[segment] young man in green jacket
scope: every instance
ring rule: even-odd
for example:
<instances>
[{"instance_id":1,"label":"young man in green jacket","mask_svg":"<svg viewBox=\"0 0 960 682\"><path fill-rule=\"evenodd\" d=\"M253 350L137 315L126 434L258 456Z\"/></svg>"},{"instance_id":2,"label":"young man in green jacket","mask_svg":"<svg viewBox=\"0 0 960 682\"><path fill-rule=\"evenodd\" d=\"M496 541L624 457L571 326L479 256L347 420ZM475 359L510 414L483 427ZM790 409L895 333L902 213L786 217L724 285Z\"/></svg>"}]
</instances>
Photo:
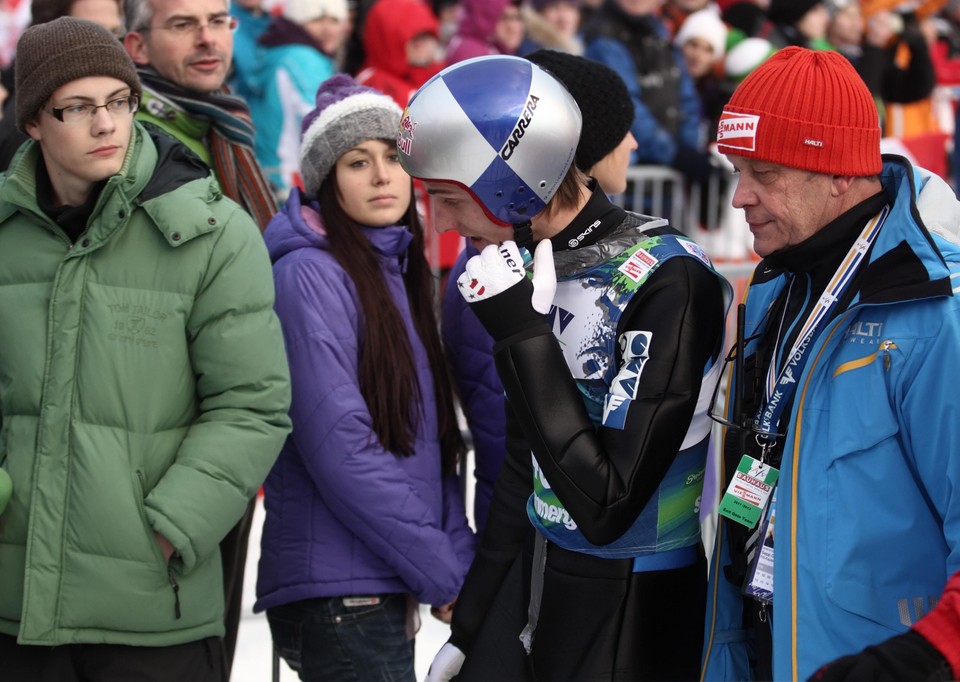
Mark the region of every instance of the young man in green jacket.
<instances>
[{"instance_id":1,"label":"young man in green jacket","mask_svg":"<svg viewBox=\"0 0 960 682\"><path fill-rule=\"evenodd\" d=\"M0 464L13 481L13 495L0 520L0 653L4 680L139 680L218 681L222 679L223 591L218 543L236 522L268 472L288 431L289 378L280 330L272 309L273 291L269 260L252 218L225 196L203 165L168 136L153 136L134 119L142 90L133 63L113 34L92 22L63 18L26 30L17 49L17 125L31 137L0 181Z\"/></svg>"}]
</instances>

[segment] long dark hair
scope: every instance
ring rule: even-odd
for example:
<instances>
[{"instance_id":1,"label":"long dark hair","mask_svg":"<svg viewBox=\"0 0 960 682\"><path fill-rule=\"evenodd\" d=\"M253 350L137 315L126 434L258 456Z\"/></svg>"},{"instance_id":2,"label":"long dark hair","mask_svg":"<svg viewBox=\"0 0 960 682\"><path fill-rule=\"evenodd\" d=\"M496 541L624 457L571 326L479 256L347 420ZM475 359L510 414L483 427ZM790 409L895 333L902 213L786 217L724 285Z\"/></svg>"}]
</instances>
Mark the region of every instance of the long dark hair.
<instances>
[{"instance_id":1,"label":"long dark hair","mask_svg":"<svg viewBox=\"0 0 960 682\"><path fill-rule=\"evenodd\" d=\"M372 418L373 428L381 445L387 450L403 456L413 455L417 426L420 419L420 385L405 324L391 297L381 273L375 252L359 225L344 212L338 200L335 165L317 193L331 252L355 284L366 333L360 345L359 386ZM434 306L436 301L435 281L425 256L423 229L417 214L415 199L411 191L410 206L403 221L414 237L406 255L406 266L403 277L414 327L426 350L433 379L443 472L452 474L465 449L455 413L452 383L440 338Z\"/></svg>"}]
</instances>

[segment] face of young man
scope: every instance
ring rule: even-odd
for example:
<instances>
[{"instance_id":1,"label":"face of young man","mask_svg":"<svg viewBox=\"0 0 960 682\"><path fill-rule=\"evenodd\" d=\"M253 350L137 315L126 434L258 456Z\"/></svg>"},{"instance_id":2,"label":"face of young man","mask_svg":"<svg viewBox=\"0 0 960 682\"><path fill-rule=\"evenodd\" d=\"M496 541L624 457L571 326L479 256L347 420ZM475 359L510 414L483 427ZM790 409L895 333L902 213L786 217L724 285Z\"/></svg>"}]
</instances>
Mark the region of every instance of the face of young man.
<instances>
[{"instance_id":1,"label":"face of young man","mask_svg":"<svg viewBox=\"0 0 960 682\"><path fill-rule=\"evenodd\" d=\"M211 93L221 88L231 65L233 45L233 31L222 19L229 15L226 0L150 0L156 11L149 27L128 33L124 41L126 49L137 64L149 64L164 77L185 89L201 93ZM210 22L220 19L219 26Z\"/></svg>"},{"instance_id":2,"label":"face of young man","mask_svg":"<svg viewBox=\"0 0 960 682\"><path fill-rule=\"evenodd\" d=\"M398 223L409 208L412 194L412 181L401 165L395 143L389 143L382 140L367 140L352 148L339 157L336 163L336 176L338 200L345 213L359 224L370 227L384 227Z\"/></svg>"},{"instance_id":3,"label":"face of young man","mask_svg":"<svg viewBox=\"0 0 960 682\"><path fill-rule=\"evenodd\" d=\"M109 113L106 108L98 108L93 116L71 123L58 120L53 113L52 108L61 109L75 105L101 105L130 95L130 86L113 77L97 76L75 80L57 89L32 121L25 126L29 136L40 144L44 162L54 189L56 204L82 205L93 185L114 175L120 170L131 138L133 115L126 110L122 113Z\"/></svg>"},{"instance_id":4,"label":"face of young man","mask_svg":"<svg viewBox=\"0 0 960 682\"><path fill-rule=\"evenodd\" d=\"M762 257L800 243L814 234L836 217L835 202L831 201L833 176L796 169L773 163L732 155L726 155L739 175L732 203L735 208L743 208L748 225L754 237L754 250Z\"/></svg>"},{"instance_id":5,"label":"face of young man","mask_svg":"<svg viewBox=\"0 0 960 682\"><path fill-rule=\"evenodd\" d=\"M423 183L433 202L434 223L436 231L442 233L452 230L469 239L471 245L480 250L489 245L513 238L513 233L511 228L493 222L469 192L460 186L455 184L425 180Z\"/></svg>"}]
</instances>

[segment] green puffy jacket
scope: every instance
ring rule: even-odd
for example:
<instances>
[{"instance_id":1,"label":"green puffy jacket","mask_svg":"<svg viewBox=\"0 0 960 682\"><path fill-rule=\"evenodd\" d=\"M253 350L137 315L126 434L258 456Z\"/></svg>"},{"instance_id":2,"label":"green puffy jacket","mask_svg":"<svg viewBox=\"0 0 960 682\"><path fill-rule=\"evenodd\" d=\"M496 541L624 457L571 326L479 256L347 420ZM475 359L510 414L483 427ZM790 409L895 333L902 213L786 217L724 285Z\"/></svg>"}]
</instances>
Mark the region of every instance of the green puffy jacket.
<instances>
[{"instance_id":1,"label":"green puffy jacket","mask_svg":"<svg viewBox=\"0 0 960 682\"><path fill-rule=\"evenodd\" d=\"M280 329L273 311L273 286L269 260L257 227L246 213L222 195L216 181L168 141L155 140L137 123L121 172L107 181L84 232L74 244L37 206L35 174L40 148L28 141L0 183L0 461L14 481L13 499L0 520L0 632L17 636L22 644L106 643L152 646L173 645L223 633L221 571L218 544L240 516L268 472L288 432L289 378ZM153 532L167 537L177 550L168 568Z\"/></svg>"}]
</instances>

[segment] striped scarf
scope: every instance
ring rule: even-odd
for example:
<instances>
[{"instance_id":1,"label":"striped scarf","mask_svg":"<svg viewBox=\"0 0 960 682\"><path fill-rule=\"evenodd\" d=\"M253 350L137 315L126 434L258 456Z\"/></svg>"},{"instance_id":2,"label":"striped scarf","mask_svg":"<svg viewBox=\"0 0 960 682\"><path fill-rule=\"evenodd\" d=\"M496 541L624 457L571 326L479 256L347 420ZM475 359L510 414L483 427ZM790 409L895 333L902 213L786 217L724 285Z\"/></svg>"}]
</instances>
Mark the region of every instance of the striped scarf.
<instances>
[{"instance_id":1,"label":"striped scarf","mask_svg":"<svg viewBox=\"0 0 960 682\"><path fill-rule=\"evenodd\" d=\"M187 90L167 79L148 66L138 65L138 71L144 87L181 108L191 117L210 121L209 144L215 172L225 195L240 204L252 217L262 232L278 209L274 195L254 155L254 128L248 106L244 100L231 94L225 85L215 93L201 93Z\"/></svg>"}]
</instances>

